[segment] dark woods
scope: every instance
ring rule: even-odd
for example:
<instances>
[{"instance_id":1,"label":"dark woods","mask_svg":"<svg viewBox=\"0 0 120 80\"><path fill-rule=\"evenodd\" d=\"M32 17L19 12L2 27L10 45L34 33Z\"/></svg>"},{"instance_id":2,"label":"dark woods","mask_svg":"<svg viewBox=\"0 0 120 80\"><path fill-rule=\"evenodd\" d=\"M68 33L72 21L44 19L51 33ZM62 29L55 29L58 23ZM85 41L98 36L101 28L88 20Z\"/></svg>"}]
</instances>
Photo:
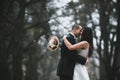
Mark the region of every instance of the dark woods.
<instances>
[{"instance_id":1,"label":"dark woods","mask_svg":"<svg viewBox=\"0 0 120 80\"><path fill-rule=\"evenodd\" d=\"M73 16L73 19L70 21L77 24L80 22L79 24L86 25L90 23L92 24L91 28L93 29L94 42L95 43L94 49L93 53L91 57L93 61L92 62L92 66L93 64L94 68L92 72L96 72L96 67L99 71L96 73L90 73L91 76L92 74L91 80L120 80L120 62L119 64L120 58L120 8L120 4L119 0L81 0L77 2L75 2L72 0L69 2L67 6L60 8L50 7L53 5L47 5L47 4L56 0L1 0L0 3L0 80L58 80L56 73L57 62L59 59L59 50L55 52L53 54L49 51L46 48L47 43L49 36L53 34L51 33L53 32L60 38L62 38L62 32L59 32L58 27L61 23L56 19L60 17L70 16L68 17ZM99 16L98 21L99 19L99 23L94 23L96 22L92 20L92 15L95 11ZM62 14L60 15L56 14L56 11L62 9ZM56 25L57 29L52 31L51 27ZM99 61L99 65L96 65L94 59L97 59ZM100 36L97 35L97 33L96 29L98 29L100 33ZM55 20L54 21L53 23L48 22L51 20ZM52 17L52 15L56 16L57 17ZM77 7L81 5L81 8ZM114 26L114 22L116 23ZM97 79L96 77L97 74Z\"/></svg>"},{"instance_id":2,"label":"dark woods","mask_svg":"<svg viewBox=\"0 0 120 80\"><path fill-rule=\"evenodd\" d=\"M47 39L50 33L50 30L48 22L46 9L46 5L47 1L45 0L30 0L1 0L0 3L0 80L37 80L38 78L37 69L38 61L37 59L41 58L42 55L39 55L39 57L35 57L38 55L38 51L39 47L37 43L39 39L41 36L45 36L46 38ZM33 21L29 21L30 17L34 18L33 19ZM31 34L32 33L34 34Z\"/></svg>"}]
</instances>

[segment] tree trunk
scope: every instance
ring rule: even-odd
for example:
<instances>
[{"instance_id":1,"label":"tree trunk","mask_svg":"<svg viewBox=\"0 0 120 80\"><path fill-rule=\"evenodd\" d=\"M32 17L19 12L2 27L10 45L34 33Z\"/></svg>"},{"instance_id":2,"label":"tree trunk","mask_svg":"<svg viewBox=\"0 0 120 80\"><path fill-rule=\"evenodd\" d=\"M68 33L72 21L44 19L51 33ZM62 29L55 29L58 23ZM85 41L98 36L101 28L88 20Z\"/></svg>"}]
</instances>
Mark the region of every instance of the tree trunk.
<instances>
[{"instance_id":1,"label":"tree trunk","mask_svg":"<svg viewBox=\"0 0 120 80\"><path fill-rule=\"evenodd\" d=\"M117 37L116 38L115 51L113 63L114 79L115 80L120 80L120 70L119 72L120 68L120 62L119 64L120 58L120 53L119 55L120 51L120 4L119 0L117 0L116 9L118 18L117 21L118 25L117 23L116 35Z\"/></svg>"},{"instance_id":2,"label":"tree trunk","mask_svg":"<svg viewBox=\"0 0 120 80\"><path fill-rule=\"evenodd\" d=\"M119 74L120 74L119 69L119 62L120 54L119 56L120 48L120 44L119 46L120 40L120 34L119 36L120 32L120 10L119 12L120 8L119 9L120 5L117 1L116 12L117 10L118 21L117 19L118 24L116 30L116 40L117 40L115 44L115 51L113 48L112 54L115 54L111 56L113 56L113 62L112 61L111 57L112 58L110 55L111 55L109 52L109 46L114 46L111 44L112 45L108 44L110 42L109 37L110 33L109 31L110 29L108 23L109 25L109 20L110 12L109 14L110 6L111 6L110 3L112 0L109 0L109 2L105 0L99 0L100 4L100 23L101 31L101 35L103 42L103 55L102 53L103 57L102 56L103 60L104 61L100 61L100 80L118 80L119 76L116 75ZM111 67L111 63L114 63L112 65ZM114 42L113 40L112 42Z\"/></svg>"},{"instance_id":3,"label":"tree trunk","mask_svg":"<svg viewBox=\"0 0 120 80\"><path fill-rule=\"evenodd\" d=\"M11 26L12 22L13 18L12 19L13 9L13 2L12 4L13 0L3 0L1 1L0 2L0 79L3 80L10 80L10 59L9 58L10 54L8 50L9 46L8 48L9 44L9 35L12 29L12 24Z\"/></svg>"},{"instance_id":4,"label":"tree trunk","mask_svg":"<svg viewBox=\"0 0 120 80\"><path fill-rule=\"evenodd\" d=\"M104 0L99 0L100 4L100 21L101 33L101 37L103 44L102 43L103 47L103 52L101 53L102 57L101 55L102 59L102 61L100 61L100 80L113 80L111 78L112 74L111 69L111 61L110 63L111 59L109 53L108 49L109 51L108 47L111 45L108 45L109 41L109 33L110 35L109 28L109 14L110 16L109 9L109 2L108 2Z\"/></svg>"},{"instance_id":5,"label":"tree trunk","mask_svg":"<svg viewBox=\"0 0 120 80\"><path fill-rule=\"evenodd\" d=\"M12 54L12 58L13 58L12 63L12 67L13 73L12 71L13 75L13 80L22 80L23 76L22 65L22 61L23 49L23 45L24 31L24 24L25 16L24 18L25 14L25 8L24 3L25 5L25 0L21 0L17 3L19 4L19 9L20 9L18 13L18 15L15 20L15 27L12 33L11 37L11 41L12 47L11 46Z\"/></svg>"}]
</instances>

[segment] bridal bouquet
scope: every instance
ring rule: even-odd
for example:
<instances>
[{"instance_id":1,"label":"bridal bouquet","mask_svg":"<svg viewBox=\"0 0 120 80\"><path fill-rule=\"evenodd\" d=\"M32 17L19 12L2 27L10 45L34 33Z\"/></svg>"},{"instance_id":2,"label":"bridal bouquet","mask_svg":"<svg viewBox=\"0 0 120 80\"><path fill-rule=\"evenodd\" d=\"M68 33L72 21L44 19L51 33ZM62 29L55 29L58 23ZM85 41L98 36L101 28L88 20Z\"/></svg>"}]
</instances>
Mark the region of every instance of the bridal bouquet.
<instances>
[{"instance_id":1,"label":"bridal bouquet","mask_svg":"<svg viewBox=\"0 0 120 80\"><path fill-rule=\"evenodd\" d=\"M54 51L58 49L59 45L59 41L57 37L58 36L53 36L49 39L47 48L51 51Z\"/></svg>"}]
</instances>

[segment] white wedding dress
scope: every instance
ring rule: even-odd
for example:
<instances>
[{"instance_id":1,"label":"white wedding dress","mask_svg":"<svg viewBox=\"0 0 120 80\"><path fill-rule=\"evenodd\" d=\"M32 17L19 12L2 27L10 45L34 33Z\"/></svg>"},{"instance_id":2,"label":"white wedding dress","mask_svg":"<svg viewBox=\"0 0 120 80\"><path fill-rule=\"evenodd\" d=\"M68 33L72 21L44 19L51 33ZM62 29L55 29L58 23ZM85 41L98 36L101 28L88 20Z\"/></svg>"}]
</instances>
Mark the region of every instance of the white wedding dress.
<instances>
[{"instance_id":1,"label":"white wedding dress","mask_svg":"<svg viewBox=\"0 0 120 80\"><path fill-rule=\"evenodd\" d=\"M75 66L74 71L73 80L90 80L89 77L87 69L85 65L82 65L78 63L76 63ZM81 49L79 55L86 57L88 54L89 46L85 49Z\"/></svg>"}]
</instances>

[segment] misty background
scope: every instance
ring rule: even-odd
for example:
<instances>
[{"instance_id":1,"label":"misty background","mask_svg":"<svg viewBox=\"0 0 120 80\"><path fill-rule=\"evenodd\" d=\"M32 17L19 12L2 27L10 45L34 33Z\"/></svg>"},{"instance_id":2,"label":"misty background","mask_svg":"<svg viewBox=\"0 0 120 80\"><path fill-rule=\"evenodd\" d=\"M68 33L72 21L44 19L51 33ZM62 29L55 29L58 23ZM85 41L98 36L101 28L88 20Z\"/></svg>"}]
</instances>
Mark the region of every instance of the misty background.
<instances>
[{"instance_id":1,"label":"misty background","mask_svg":"<svg viewBox=\"0 0 120 80\"><path fill-rule=\"evenodd\" d=\"M47 44L50 36L55 35L59 38L60 42L61 42L63 36L69 33L73 24L79 24L84 27L84 26L91 27L93 31L94 40L94 50L93 54L90 59L91 61L88 65L87 67L89 75L91 80L120 80L120 25L120 1L118 0L1 0L0 3L0 80L59 80L58 76L56 74L57 67L59 59L60 59L60 48L58 49L54 52L49 51L47 48Z\"/></svg>"}]
</instances>

